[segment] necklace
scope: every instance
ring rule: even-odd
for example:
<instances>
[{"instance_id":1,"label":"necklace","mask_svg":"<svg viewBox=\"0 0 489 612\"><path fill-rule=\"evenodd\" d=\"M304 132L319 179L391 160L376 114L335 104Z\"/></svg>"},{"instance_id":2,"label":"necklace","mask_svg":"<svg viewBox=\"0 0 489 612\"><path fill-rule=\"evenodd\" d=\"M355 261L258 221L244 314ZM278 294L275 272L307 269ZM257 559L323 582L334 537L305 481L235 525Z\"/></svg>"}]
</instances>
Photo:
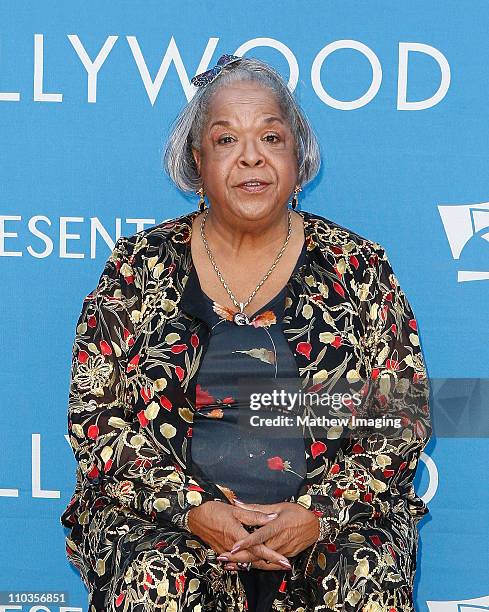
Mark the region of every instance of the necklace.
<instances>
[{"instance_id":1,"label":"necklace","mask_svg":"<svg viewBox=\"0 0 489 612\"><path fill-rule=\"evenodd\" d=\"M204 214L201 223L200 233L207 253L219 279L233 302L239 309L233 316L233 322L238 325L244 325L249 324L250 321L248 315L243 312L245 307L249 304L257 292L266 280L276 266L284 251L291 235L291 210L288 211L288 231L286 239L282 247L275 260L268 271L250 295L246 302L238 302L225 281L213 257L204 233L204 227L209 209L207 209Z\"/></svg>"}]
</instances>

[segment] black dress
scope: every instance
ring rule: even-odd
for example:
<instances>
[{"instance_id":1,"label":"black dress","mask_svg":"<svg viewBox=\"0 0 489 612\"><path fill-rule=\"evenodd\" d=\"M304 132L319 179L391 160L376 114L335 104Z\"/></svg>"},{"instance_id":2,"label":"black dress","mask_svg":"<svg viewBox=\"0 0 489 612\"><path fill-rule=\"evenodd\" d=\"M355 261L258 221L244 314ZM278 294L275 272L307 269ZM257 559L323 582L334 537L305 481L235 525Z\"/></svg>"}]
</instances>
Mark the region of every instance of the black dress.
<instances>
[{"instance_id":1,"label":"black dress","mask_svg":"<svg viewBox=\"0 0 489 612\"><path fill-rule=\"evenodd\" d=\"M199 370L197 381L196 411L194 415L191 443L192 470L224 488L244 502L269 504L281 502L296 494L306 475L305 451L303 434L293 425L287 426L285 439L283 427L259 427L251 424L250 417L265 416L273 417L284 412L269 413L250 408L250 390L263 390L259 383L274 379L298 379L297 365L281 327L286 295L286 286L267 303L250 316L251 325L238 325L228 318L226 311L204 293L193 268L192 272L200 289L199 316L208 324L210 331L209 343ZM252 568L248 571L238 571L247 595L248 611L264 612L269 610L275 594L288 570L265 570ZM305 244L293 272L305 261ZM248 386L253 381L257 386Z\"/></svg>"}]
</instances>

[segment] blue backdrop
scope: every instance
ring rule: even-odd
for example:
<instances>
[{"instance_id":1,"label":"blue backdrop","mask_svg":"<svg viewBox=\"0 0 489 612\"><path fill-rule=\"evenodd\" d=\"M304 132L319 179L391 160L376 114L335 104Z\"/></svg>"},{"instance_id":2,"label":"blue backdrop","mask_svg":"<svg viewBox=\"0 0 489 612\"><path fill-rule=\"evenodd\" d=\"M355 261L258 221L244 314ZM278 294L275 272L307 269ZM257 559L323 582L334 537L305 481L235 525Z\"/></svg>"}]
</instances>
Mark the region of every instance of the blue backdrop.
<instances>
[{"instance_id":1,"label":"blue backdrop","mask_svg":"<svg viewBox=\"0 0 489 612\"><path fill-rule=\"evenodd\" d=\"M489 4L484 1L342 1L194 2L189 0L96 2L15 1L0 5L0 265L2 270L0 460L0 591L67 591L70 610L86 610L87 593L76 571L67 563L59 517L74 487L75 462L65 434L71 345L82 299L94 287L116 238L192 210L199 199L179 194L161 170L161 152L171 122L195 90L188 81L226 53L259 57L276 67L288 80L316 130L322 147L322 172L300 195L302 208L327 217L383 245L416 314L430 377L488 377L489 238L488 125L489 53L487 43ZM434 437L425 451L415 485L432 512L420 523L420 546L415 595L419 611L489 610L488 439L480 437ZM23 602L0 609L37 609ZM42 609L57 610L61 606L47 603Z\"/></svg>"}]
</instances>

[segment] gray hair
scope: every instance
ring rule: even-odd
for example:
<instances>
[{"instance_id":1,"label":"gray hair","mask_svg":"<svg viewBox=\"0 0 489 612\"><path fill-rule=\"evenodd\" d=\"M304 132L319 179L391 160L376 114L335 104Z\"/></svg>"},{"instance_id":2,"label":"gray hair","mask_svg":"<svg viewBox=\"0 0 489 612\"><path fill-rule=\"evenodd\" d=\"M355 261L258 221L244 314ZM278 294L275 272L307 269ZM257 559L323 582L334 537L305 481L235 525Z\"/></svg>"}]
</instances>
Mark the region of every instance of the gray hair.
<instances>
[{"instance_id":1,"label":"gray hair","mask_svg":"<svg viewBox=\"0 0 489 612\"><path fill-rule=\"evenodd\" d=\"M219 89L237 81L255 81L272 90L294 136L298 167L297 183L302 186L314 179L320 169L320 150L316 136L304 112L281 75L266 63L255 58L242 57L241 59L223 67L221 72L215 80L197 89L194 95L173 123L163 154L164 169L178 188L185 192L196 191L203 185L192 152L192 147L200 151L202 134L209 113L211 96Z\"/></svg>"}]
</instances>

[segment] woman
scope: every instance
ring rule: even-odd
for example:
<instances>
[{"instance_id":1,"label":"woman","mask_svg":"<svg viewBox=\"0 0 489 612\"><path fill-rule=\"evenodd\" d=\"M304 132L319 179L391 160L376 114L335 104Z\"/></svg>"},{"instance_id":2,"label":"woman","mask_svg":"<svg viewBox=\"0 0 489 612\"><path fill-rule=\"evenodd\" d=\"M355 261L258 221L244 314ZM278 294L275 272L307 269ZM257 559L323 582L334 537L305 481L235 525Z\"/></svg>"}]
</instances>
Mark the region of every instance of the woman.
<instances>
[{"instance_id":1,"label":"woman","mask_svg":"<svg viewBox=\"0 0 489 612\"><path fill-rule=\"evenodd\" d=\"M418 538L417 523L429 510L412 488L418 459L431 434L427 380L415 317L381 245L314 213L296 210L298 193L318 173L319 153L314 134L283 79L268 65L256 59L222 56L215 67L191 80L199 88L176 122L165 152L166 170L180 189L200 193L199 209L118 240L94 291L85 298L74 340L68 422L70 440L78 464L76 490L60 520L72 530L66 540L68 557L79 570L89 590L91 609L100 610L298 610L414 610L412 596ZM310 424L276 435L246 428L250 404L238 379L260 382L295 379L308 391L334 391L342 380L363 399L363 412L346 402L342 414L398 416L402 427L375 429ZM319 409L306 403L303 414L319 416Z\"/></svg>"}]
</instances>

